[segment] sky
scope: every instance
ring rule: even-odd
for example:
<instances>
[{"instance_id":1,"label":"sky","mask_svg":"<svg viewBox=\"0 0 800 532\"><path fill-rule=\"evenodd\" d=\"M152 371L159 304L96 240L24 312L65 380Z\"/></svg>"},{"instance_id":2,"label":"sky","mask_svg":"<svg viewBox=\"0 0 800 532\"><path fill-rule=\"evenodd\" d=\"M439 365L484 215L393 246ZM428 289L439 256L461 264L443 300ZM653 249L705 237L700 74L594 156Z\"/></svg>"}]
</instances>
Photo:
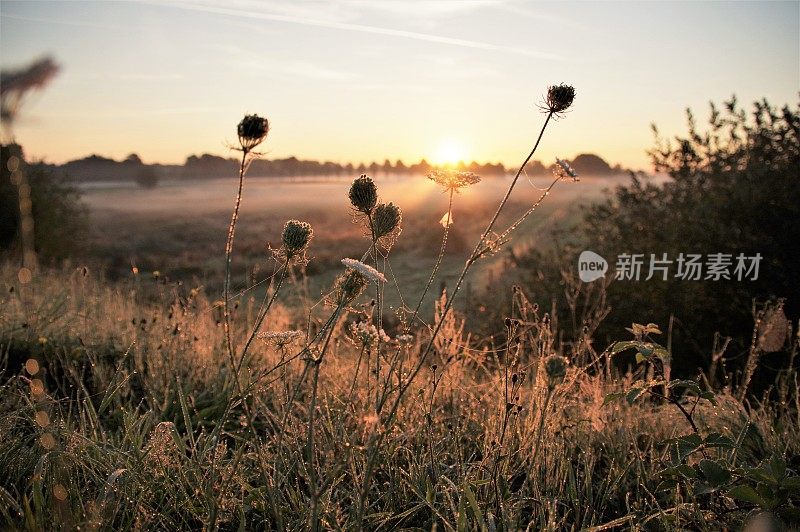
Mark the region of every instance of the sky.
<instances>
[{"instance_id":1,"label":"sky","mask_svg":"<svg viewBox=\"0 0 800 532\"><path fill-rule=\"evenodd\" d=\"M1 0L0 5L0 67L18 67L49 53L62 67L57 79L27 102L13 133L29 156L57 163L94 154L120 159L135 151L145 162L182 163L190 153L229 154L238 121L247 112L269 117L272 128L263 150L269 159L292 156L345 163L391 160L446 162L447 158L499 162L512 167L522 162L545 119L536 107L549 85L564 82L577 88L574 110L549 128L536 158L546 161L591 152L627 167L648 168L647 149L653 146L652 122L667 136L686 131L685 109L690 106L699 118L707 117L708 101L720 102L735 93L743 104L765 97L776 104L797 104L800 87L800 2L591 2L532 2L517 0L426 1L382 0L297 1L199 0L188 2L20 2Z\"/></svg>"}]
</instances>

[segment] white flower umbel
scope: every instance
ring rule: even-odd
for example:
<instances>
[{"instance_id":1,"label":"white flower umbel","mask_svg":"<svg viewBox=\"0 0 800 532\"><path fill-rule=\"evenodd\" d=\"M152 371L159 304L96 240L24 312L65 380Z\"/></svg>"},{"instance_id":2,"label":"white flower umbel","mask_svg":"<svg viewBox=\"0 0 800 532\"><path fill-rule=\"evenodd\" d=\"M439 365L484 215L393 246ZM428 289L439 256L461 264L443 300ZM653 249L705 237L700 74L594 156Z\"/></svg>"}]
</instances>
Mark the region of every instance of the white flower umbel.
<instances>
[{"instance_id":1,"label":"white flower umbel","mask_svg":"<svg viewBox=\"0 0 800 532\"><path fill-rule=\"evenodd\" d=\"M391 338L387 335L383 329L379 329L373 325L365 322L358 322L350 325L350 331L356 343L368 347L374 347L380 342L386 343L391 342Z\"/></svg>"},{"instance_id":2,"label":"white flower umbel","mask_svg":"<svg viewBox=\"0 0 800 532\"><path fill-rule=\"evenodd\" d=\"M573 181L578 181L578 175L576 171L572 168L570 164L560 158L556 158L556 162L557 166L555 170L556 175L560 177L564 178L568 177L573 179Z\"/></svg>"},{"instance_id":3,"label":"white flower umbel","mask_svg":"<svg viewBox=\"0 0 800 532\"><path fill-rule=\"evenodd\" d=\"M292 331L269 331L259 332L257 335L258 338L268 342L270 342L280 346L282 345L286 345L303 337L304 333L298 330Z\"/></svg>"},{"instance_id":4,"label":"white flower umbel","mask_svg":"<svg viewBox=\"0 0 800 532\"><path fill-rule=\"evenodd\" d=\"M363 276L372 281L385 283L387 281L385 276L380 272L374 268L355 259L349 258L341 259L342 264L349 268L357 271L363 275Z\"/></svg>"}]
</instances>

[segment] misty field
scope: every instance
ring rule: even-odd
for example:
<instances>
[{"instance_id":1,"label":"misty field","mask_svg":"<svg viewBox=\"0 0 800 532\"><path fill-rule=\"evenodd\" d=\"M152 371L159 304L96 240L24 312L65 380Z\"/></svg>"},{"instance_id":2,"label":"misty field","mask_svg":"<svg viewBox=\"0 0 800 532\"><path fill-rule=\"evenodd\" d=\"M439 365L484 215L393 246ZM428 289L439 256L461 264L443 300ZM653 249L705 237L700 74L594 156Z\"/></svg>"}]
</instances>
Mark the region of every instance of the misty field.
<instances>
[{"instance_id":1,"label":"misty field","mask_svg":"<svg viewBox=\"0 0 800 532\"><path fill-rule=\"evenodd\" d=\"M90 212L89 261L105 265L106 271L115 278L131 277L134 266L145 276L155 271L167 276L197 282L212 291L221 289L224 242L233 194L230 179L164 182L156 189L143 189L132 183L94 183L83 186L83 200ZM313 259L307 269L312 290L318 293L335 278L341 257L363 254L364 229L353 222L352 207L343 202L352 179L307 177L286 179L249 177L237 239L235 273L239 290L256 283L271 273L275 265L266 251L267 245L278 246L284 221L292 217L307 221L326 238L313 241L308 253ZM402 297L409 299L418 297L438 252L442 229L440 221L447 209L447 195L425 176L383 176L376 177L383 194L402 206L404 216L403 233L393 250L392 270L403 282ZM480 235L481 225L498 203L511 178L489 178L458 194L448 246L434 292L425 298L424 316L432 316L435 291L457 277L472 243ZM541 207L536 217L525 221L512 245L518 251L534 247L551 248L551 231L572 225L583 214L580 207L600 198L604 191L627 179L624 175L617 178L584 176L580 184L567 184ZM548 184L546 177L524 179L500 221L509 223L524 212ZM482 288L493 271L501 274L503 254L483 262L473 275L473 282ZM396 307L399 302L397 291L390 292L386 300Z\"/></svg>"},{"instance_id":2,"label":"misty field","mask_svg":"<svg viewBox=\"0 0 800 532\"><path fill-rule=\"evenodd\" d=\"M111 284L89 268L40 272L31 283L12 266L2 268L3 417L0 434L3 516L9 526L33 529L155 529L604 530L719 530L761 509L792 515L798 483L784 457L798 457L800 437L795 372L779 374L775 385L784 402L756 404L728 386L710 392L702 380L670 381L662 334L656 325L636 325L613 345L596 345L591 335L605 315L604 284L575 286L585 327L573 337L545 310L530 302L523 286L506 295L510 302L502 338L476 338L465 329L463 316L435 286L421 327L408 323L409 302L418 297L445 227L438 222L447 209L443 192L428 180L377 180L381 198L394 198L403 208L403 230L393 249L385 287L368 279L384 275L358 262L343 275L340 258L368 256L373 246L352 194L357 182L283 182L248 180L239 234L238 279L233 282L230 315L234 360L226 346L225 314L214 289L201 284L225 270L220 255L232 182L165 185L157 189L94 188L84 194L92 213L96 249L135 249L133 269ZM579 214L583 202L596 197L607 182L567 182L520 231L514 246L543 246L547 231ZM458 194L450 232L473 242L507 182L487 180ZM452 284L469 251L454 237L438 278ZM527 183L500 223L510 223L543 195L542 186ZM299 268L278 282L279 261L307 252L314 289ZM491 291L493 258L475 271ZM312 221L314 239L303 225L279 227L288 216ZM384 334L375 296L388 318L400 316ZM756 365L764 332L759 326L750 358ZM611 364L630 350L642 364ZM785 348L793 359L799 342L793 337ZM261 277L269 280L270 290L254 285ZM765 513L758 522L768 527L773 514ZM283 252L271 256L264 242Z\"/></svg>"}]
</instances>

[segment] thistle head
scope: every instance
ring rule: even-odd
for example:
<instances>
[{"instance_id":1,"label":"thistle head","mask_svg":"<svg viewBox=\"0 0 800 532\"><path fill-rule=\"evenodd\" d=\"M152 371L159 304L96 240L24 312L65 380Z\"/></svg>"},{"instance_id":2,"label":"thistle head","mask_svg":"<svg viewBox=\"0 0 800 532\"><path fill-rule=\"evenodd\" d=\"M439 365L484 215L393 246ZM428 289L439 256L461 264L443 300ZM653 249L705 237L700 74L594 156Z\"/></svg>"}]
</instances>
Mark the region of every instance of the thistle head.
<instances>
[{"instance_id":1,"label":"thistle head","mask_svg":"<svg viewBox=\"0 0 800 532\"><path fill-rule=\"evenodd\" d=\"M365 214L370 214L377 204L377 188L373 180L364 173L359 178L355 179L352 184L349 191L349 198L353 206L356 210Z\"/></svg>"},{"instance_id":2,"label":"thistle head","mask_svg":"<svg viewBox=\"0 0 800 532\"><path fill-rule=\"evenodd\" d=\"M567 366L568 362L566 358L557 354L553 354L546 357L543 364L547 380L548 388L552 389L563 381L566 374Z\"/></svg>"},{"instance_id":3,"label":"thistle head","mask_svg":"<svg viewBox=\"0 0 800 532\"><path fill-rule=\"evenodd\" d=\"M381 203L375 207L373 215L373 225L375 233L375 237L379 239L391 234L396 231L399 233L402 217L401 209L397 206L391 203L385 204Z\"/></svg>"},{"instance_id":4,"label":"thistle head","mask_svg":"<svg viewBox=\"0 0 800 532\"><path fill-rule=\"evenodd\" d=\"M556 115L560 115L569 109L573 103L575 95L575 91L572 86L564 84L549 86L543 107L545 111Z\"/></svg>"},{"instance_id":5,"label":"thistle head","mask_svg":"<svg viewBox=\"0 0 800 532\"><path fill-rule=\"evenodd\" d=\"M247 115L238 123L237 132L242 151L248 152L260 144L266 138L269 131L269 120L254 114L252 115Z\"/></svg>"},{"instance_id":6,"label":"thistle head","mask_svg":"<svg viewBox=\"0 0 800 532\"><path fill-rule=\"evenodd\" d=\"M313 230L309 223L296 220L290 220L285 223L282 235L282 245L287 258L291 258L302 254L305 250L313 236Z\"/></svg>"}]
</instances>

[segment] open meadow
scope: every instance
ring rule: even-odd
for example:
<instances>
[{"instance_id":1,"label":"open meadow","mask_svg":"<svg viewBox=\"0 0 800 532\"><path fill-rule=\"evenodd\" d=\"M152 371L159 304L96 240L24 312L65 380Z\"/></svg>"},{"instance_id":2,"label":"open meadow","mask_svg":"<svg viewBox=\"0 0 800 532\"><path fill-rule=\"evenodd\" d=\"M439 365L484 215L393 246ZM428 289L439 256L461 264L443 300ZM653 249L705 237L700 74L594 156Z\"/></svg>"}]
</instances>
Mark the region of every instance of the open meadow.
<instances>
[{"instance_id":1,"label":"open meadow","mask_svg":"<svg viewBox=\"0 0 800 532\"><path fill-rule=\"evenodd\" d=\"M134 266L144 278L156 271L174 280L205 287L210 295L220 293L224 263L222 255L235 191L235 175L228 179L165 182L152 189L143 189L132 183L93 183L82 186L82 198L91 215L87 263L96 265L114 279L132 277ZM311 259L307 267L310 295L320 295L338 273L341 258L362 256L370 238L354 218L353 208L346 200L352 177L265 178L247 177L237 234L234 290L245 290L256 295L263 293L263 280L272 274L277 265L268 247L279 248L284 221L294 218L311 223L317 236L306 252ZM403 214L402 234L392 252L391 272L402 285L385 290L388 304L396 309L402 299L417 300L439 250L443 227L440 222L448 207L448 197L436 184L422 176L377 175L376 182L381 186L381 197L400 206ZM442 287L455 280L469 252L468 248L480 235L483 221L490 216L508 187L510 176L489 178L457 194L448 244L435 288L424 300L423 316L432 317L433 302ZM602 192L628 180L628 176L602 177L583 176L579 183L562 183L537 212L537 216L524 221L510 245L510 250L552 249L552 231L574 225L584 213L581 208L604 197ZM502 225L514 222L538 199L551 180L541 177L523 179L498 222ZM500 253L479 265L471 279L477 290L484 290L493 272L500 276L505 253Z\"/></svg>"},{"instance_id":2,"label":"open meadow","mask_svg":"<svg viewBox=\"0 0 800 532\"><path fill-rule=\"evenodd\" d=\"M41 1L0 0L0 527L0 531L674 532L800 532L800 103L800 2L534 2L518 0L277 0Z\"/></svg>"}]
</instances>

